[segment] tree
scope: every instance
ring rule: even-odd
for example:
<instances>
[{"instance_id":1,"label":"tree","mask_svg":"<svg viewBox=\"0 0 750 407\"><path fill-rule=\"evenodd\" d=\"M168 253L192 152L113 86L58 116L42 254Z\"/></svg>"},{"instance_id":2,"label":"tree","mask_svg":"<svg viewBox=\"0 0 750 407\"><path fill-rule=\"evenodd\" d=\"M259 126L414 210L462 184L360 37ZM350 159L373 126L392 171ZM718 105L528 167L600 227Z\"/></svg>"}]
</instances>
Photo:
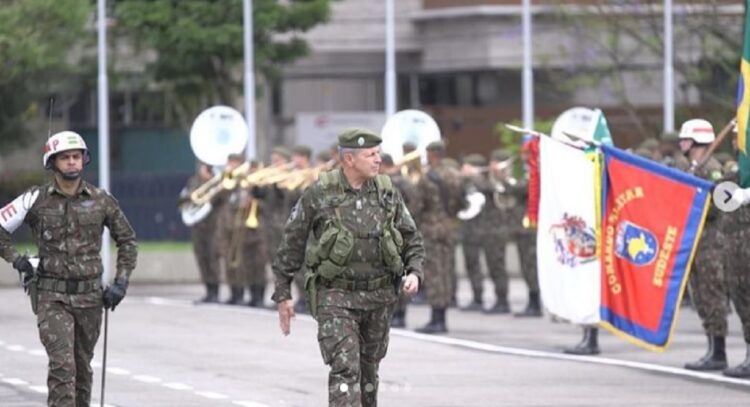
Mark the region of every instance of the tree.
<instances>
[{"instance_id":1,"label":"tree","mask_svg":"<svg viewBox=\"0 0 750 407\"><path fill-rule=\"evenodd\" d=\"M23 145L31 139L28 121L34 118L38 110L37 102L49 94L51 88L74 69L69 63L69 55L84 33L87 19L91 14L91 5L89 0L5 0L0 8L0 150L4 153Z\"/></svg>"},{"instance_id":2,"label":"tree","mask_svg":"<svg viewBox=\"0 0 750 407\"><path fill-rule=\"evenodd\" d=\"M664 48L662 1L646 0L622 0L615 2L604 0L591 0L586 7L567 6L560 1L559 14L576 40L570 52L578 52L579 58L576 65L566 72L560 72L557 82L569 90L584 87L607 89L627 114L631 128L635 129L643 138L660 135L662 123L650 122L643 115L628 86L634 81L641 81L661 90L662 81L662 64ZM684 99L675 102L683 107L677 111L678 119L688 119L690 104L721 125L733 114L735 106L735 93L742 42L742 16L728 11L733 2L714 0L684 0L675 3L674 26L674 69L677 76L675 86L680 89Z\"/></svg>"},{"instance_id":3,"label":"tree","mask_svg":"<svg viewBox=\"0 0 750 407\"><path fill-rule=\"evenodd\" d=\"M148 66L149 79L167 92L171 112L182 128L188 128L193 119L206 106L219 103L232 105L241 93L242 86L243 40L243 19L242 0L119 0L115 6L118 33L132 40L138 49L155 51L157 55ZM268 80L272 80L282 66L306 54L308 50L307 43L294 34L305 31L328 19L330 12L329 0L292 0L283 2L276 0L255 0L253 20L256 70Z\"/></svg>"}]
</instances>

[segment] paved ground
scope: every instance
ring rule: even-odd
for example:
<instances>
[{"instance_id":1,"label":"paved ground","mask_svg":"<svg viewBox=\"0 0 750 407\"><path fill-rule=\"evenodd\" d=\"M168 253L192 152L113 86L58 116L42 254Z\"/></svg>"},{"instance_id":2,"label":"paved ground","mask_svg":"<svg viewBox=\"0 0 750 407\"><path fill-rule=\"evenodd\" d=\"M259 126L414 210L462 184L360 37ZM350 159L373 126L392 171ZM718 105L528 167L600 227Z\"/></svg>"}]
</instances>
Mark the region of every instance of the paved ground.
<instances>
[{"instance_id":1,"label":"paved ground","mask_svg":"<svg viewBox=\"0 0 750 407\"><path fill-rule=\"evenodd\" d=\"M437 337L418 335L406 330L394 330L388 356L381 367L381 406L633 406L737 406L750 404L750 381L728 380L717 374L694 374L681 369L682 364L703 354L704 338L694 311L683 310L671 349L661 355L641 350L604 332L601 339L604 354L594 358L562 356L560 349L580 340L580 329L570 325L550 322L549 318L519 320L509 316L488 316L451 310L449 314L450 335ZM228 306L193 306L190 301L201 293L197 285L165 286L132 286L127 300L110 317L110 328L106 401L111 405L139 407L158 406L326 406L326 367L322 365L315 338L315 324L307 316L295 319L291 337L280 336L275 312ZM12 407L40 406L44 404L46 358L37 337L35 321L20 289L0 288L0 405ZM736 364L745 356L736 315L730 315L729 361ZM407 317L410 329L424 323L429 315L426 306L414 306ZM525 301L523 284L516 280L512 282L513 306L519 310ZM468 299L468 289L463 281L460 300ZM101 368L97 362L95 382L99 387ZM101 362L101 340L95 361Z\"/></svg>"}]
</instances>

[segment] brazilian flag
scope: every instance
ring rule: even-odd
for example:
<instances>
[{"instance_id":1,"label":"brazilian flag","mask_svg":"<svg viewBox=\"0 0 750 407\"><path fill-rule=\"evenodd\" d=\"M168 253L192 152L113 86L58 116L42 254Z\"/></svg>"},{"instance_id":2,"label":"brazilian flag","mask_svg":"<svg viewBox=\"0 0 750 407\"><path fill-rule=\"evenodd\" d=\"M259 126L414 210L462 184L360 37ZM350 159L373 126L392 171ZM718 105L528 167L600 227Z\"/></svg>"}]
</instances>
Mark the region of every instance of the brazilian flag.
<instances>
[{"instance_id":1,"label":"brazilian flag","mask_svg":"<svg viewBox=\"0 0 750 407\"><path fill-rule=\"evenodd\" d=\"M744 43L741 64L741 69L738 87L737 132L738 159L740 178L740 185L744 188L750 187L750 158L748 148L748 137L750 113L750 11L750 0L748 0L746 6L744 36Z\"/></svg>"}]
</instances>

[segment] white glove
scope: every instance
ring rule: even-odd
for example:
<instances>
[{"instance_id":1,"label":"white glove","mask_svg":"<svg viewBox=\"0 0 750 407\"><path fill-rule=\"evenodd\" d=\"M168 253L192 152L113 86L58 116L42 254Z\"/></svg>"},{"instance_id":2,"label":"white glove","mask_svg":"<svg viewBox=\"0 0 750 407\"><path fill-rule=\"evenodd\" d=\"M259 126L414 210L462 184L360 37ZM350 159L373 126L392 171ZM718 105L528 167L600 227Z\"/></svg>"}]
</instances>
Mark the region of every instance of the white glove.
<instances>
[{"instance_id":1,"label":"white glove","mask_svg":"<svg viewBox=\"0 0 750 407\"><path fill-rule=\"evenodd\" d=\"M743 205L749 204L750 202L750 188L742 189L743 188L738 188L733 192L732 196L732 200L739 202Z\"/></svg>"}]
</instances>

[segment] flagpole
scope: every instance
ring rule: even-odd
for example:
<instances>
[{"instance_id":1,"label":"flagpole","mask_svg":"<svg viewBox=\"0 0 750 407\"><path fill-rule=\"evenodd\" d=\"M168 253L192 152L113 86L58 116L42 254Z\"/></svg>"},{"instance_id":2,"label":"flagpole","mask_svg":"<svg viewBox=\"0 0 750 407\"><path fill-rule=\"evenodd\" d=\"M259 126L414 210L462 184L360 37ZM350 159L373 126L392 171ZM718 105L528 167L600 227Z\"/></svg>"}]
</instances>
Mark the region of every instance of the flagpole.
<instances>
[{"instance_id":1,"label":"flagpole","mask_svg":"<svg viewBox=\"0 0 750 407\"><path fill-rule=\"evenodd\" d=\"M244 42L244 85L245 117L248 128L248 140L245 153L248 160L253 160L256 156L256 128L255 105L255 86L254 63L253 19L253 5L252 0L243 0L243 20Z\"/></svg>"},{"instance_id":2,"label":"flagpole","mask_svg":"<svg viewBox=\"0 0 750 407\"><path fill-rule=\"evenodd\" d=\"M396 96L395 49L395 23L394 0L386 0L385 4L386 24L386 53L385 57L386 61L385 84L385 107L386 119L394 115L396 111Z\"/></svg>"},{"instance_id":3,"label":"flagpole","mask_svg":"<svg viewBox=\"0 0 750 407\"><path fill-rule=\"evenodd\" d=\"M675 127L674 118L674 85L673 48L673 4L672 0L665 0L664 5L664 64L663 68L664 74L664 88L663 129L664 133L669 133L674 132Z\"/></svg>"},{"instance_id":4,"label":"flagpole","mask_svg":"<svg viewBox=\"0 0 750 407\"><path fill-rule=\"evenodd\" d=\"M98 73L98 138L99 148L98 154L99 164L98 168L99 172L99 187L104 190L110 191L110 166L109 153L110 149L109 144L110 139L109 134L109 115L107 62L106 29L106 0L97 0L97 7ZM110 244L109 233L105 230L102 236L101 255L104 270L102 278L105 283L110 280Z\"/></svg>"},{"instance_id":5,"label":"flagpole","mask_svg":"<svg viewBox=\"0 0 750 407\"><path fill-rule=\"evenodd\" d=\"M531 0L523 0L522 22L523 40L523 61L522 74L523 126L527 128L534 128L534 100L533 96L534 88L533 80L532 41L532 27L531 4Z\"/></svg>"}]
</instances>

